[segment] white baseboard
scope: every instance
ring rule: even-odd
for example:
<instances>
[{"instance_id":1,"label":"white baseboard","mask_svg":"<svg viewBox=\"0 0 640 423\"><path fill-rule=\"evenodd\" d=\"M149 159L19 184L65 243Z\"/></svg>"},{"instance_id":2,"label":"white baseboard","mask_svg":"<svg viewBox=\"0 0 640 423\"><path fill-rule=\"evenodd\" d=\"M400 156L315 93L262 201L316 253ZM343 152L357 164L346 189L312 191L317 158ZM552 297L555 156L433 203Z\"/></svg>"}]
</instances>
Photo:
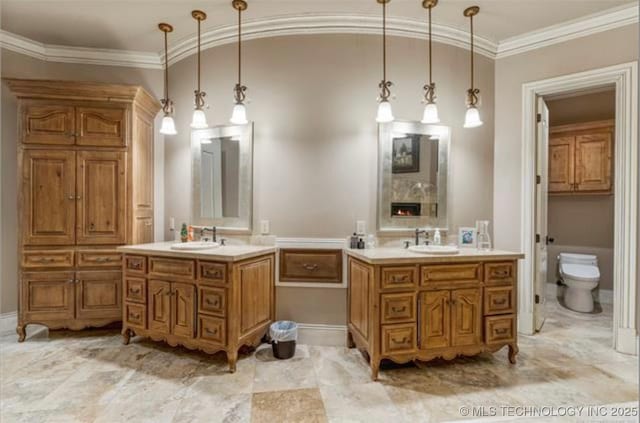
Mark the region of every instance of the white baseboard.
<instances>
[{"instance_id":1,"label":"white baseboard","mask_svg":"<svg viewBox=\"0 0 640 423\"><path fill-rule=\"evenodd\" d=\"M15 331L17 324L17 312L10 312L8 313L4 313L0 314L0 332Z\"/></svg>"},{"instance_id":2,"label":"white baseboard","mask_svg":"<svg viewBox=\"0 0 640 423\"><path fill-rule=\"evenodd\" d=\"M607 289L597 289L595 292L598 302L602 304L613 304L613 290ZM558 285L555 283L546 283L546 290L545 294L547 299L555 299L557 296Z\"/></svg>"},{"instance_id":3,"label":"white baseboard","mask_svg":"<svg viewBox=\"0 0 640 423\"><path fill-rule=\"evenodd\" d=\"M618 328L617 337L617 341L616 350L619 352L632 355L638 355L639 347L639 338L637 334L635 329L629 328Z\"/></svg>"},{"instance_id":4,"label":"white baseboard","mask_svg":"<svg viewBox=\"0 0 640 423\"><path fill-rule=\"evenodd\" d=\"M328 346L338 346L342 347L346 346L347 327L343 325L303 324L305 323L298 323L298 343L307 345Z\"/></svg>"},{"instance_id":5,"label":"white baseboard","mask_svg":"<svg viewBox=\"0 0 640 423\"><path fill-rule=\"evenodd\" d=\"M533 313L528 313L521 310L518 315L518 333L525 335L532 335L535 333L534 322L534 317Z\"/></svg>"}]
</instances>

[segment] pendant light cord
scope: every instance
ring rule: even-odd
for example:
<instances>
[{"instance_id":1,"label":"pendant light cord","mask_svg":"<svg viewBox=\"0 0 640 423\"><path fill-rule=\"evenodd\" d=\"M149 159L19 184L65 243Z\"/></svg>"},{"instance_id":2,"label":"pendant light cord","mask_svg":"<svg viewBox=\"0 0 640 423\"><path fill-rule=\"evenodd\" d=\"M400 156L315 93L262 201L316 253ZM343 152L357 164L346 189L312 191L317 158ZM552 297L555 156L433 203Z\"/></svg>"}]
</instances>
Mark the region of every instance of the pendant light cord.
<instances>
[{"instance_id":1,"label":"pendant light cord","mask_svg":"<svg viewBox=\"0 0 640 423\"><path fill-rule=\"evenodd\" d=\"M471 41L470 45L471 63L471 89L473 92L474 88L474 33L473 20L473 16L474 15L470 16L470 21Z\"/></svg>"},{"instance_id":2,"label":"pendant light cord","mask_svg":"<svg viewBox=\"0 0 640 423\"><path fill-rule=\"evenodd\" d=\"M165 89L164 96L166 101L168 101L169 84L168 77L168 42L167 40L168 36L166 30L164 33L165 61L165 73L164 77Z\"/></svg>"},{"instance_id":3,"label":"pendant light cord","mask_svg":"<svg viewBox=\"0 0 640 423\"><path fill-rule=\"evenodd\" d=\"M241 32L242 21L241 16L242 12L241 8L238 8L238 85L241 85L241 71L242 61Z\"/></svg>"},{"instance_id":4,"label":"pendant light cord","mask_svg":"<svg viewBox=\"0 0 640 423\"><path fill-rule=\"evenodd\" d=\"M197 77L197 89L199 93L201 85L200 82L201 57L200 45L201 41L201 21L202 20L198 19L198 33L197 54L197 64L198 68Z\"/></svg>"},{"instance_id":5,"label":"pendant light cord","mask_svg":"<svg viewBox=\"0 0 640 423\"><path fill-rule=\"evenodd\" d=\"M384 2L383 5L383 81L385 82L387 81L386 74L386 2Z\"/></svg>"},{"instance_id":6,"label":"pendant light cord","mask_svg":"<svg viewBox=\"0 0 640 423\"><path fill-rule=\"evenodd\" d=\"M432 78L432 8L431 5L428 9L428 31L429 43L428 41L429 49L428 59L429 61L428 65L429 73L429 83L430 87L433 83Z\"/></svg>"}]
</instances>

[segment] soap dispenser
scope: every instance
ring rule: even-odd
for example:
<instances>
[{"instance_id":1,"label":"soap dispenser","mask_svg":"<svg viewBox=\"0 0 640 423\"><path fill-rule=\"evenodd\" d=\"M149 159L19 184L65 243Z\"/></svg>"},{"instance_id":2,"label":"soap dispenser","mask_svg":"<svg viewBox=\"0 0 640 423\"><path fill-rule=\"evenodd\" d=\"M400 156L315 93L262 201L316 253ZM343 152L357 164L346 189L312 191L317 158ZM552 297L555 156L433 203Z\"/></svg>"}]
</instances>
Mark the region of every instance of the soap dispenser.
<instances>
[{"instance_id":1,"label":"soap dispenser","mask_svg":"<svg viewBox=\"0 0 640 423\"><path fill-rule=\"evenodd\" d=\"M436 229L435 232L433 241L434 245L441 245L441 235L439 229Z\"/></svg>"}]
</instances>

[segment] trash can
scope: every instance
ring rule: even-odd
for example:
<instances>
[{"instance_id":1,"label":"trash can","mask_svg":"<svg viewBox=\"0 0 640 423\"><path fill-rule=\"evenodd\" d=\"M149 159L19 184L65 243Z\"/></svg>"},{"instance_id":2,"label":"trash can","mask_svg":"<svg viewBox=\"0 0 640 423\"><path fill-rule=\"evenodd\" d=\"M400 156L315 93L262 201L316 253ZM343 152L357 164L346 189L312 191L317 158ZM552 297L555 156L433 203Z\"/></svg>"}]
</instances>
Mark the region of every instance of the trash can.
<instances>
[{"instance_id":1,"label":"trash can","mask_svg":"<svg viewBox=\"0 0 640 423\"><path fill-rule=\"evenodd\" d=\"M270 326L270 330L269 332L274 356L279 359L288 359L294 356L295 352L297 337L297 324L292 321L277 321Z\"/></svg>"}]
</instances>

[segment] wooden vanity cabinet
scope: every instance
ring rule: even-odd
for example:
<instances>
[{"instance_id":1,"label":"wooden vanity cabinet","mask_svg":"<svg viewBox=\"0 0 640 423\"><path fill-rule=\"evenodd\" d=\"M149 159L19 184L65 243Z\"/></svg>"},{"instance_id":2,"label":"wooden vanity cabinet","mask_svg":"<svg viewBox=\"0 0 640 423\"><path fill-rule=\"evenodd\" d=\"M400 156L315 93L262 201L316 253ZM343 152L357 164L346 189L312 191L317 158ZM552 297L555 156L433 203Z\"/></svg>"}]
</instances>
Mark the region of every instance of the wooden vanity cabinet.
<instances>
[{"instance_id":1,"label":"wooden vanity cabinet","mask_svg":"<svg viewBox=\"0 0 640 423\"><path fill-rule=\"evenodd\" d=\"M160 108L159 103L140 87L81 82L5 79L10 89L18 99L18 186L20 279L19 288L18 333L20 342L25 339L25 326L34 323L45 325L51 329L62 328L78 329L104 325L121 320L123 289L120 253L115 250L118 245L153 242L153 121Z\"/></svg>"},{"instance_id":2,"label":"wooden vanity cabinet","mask_svg":"<svg viewBox=\"0 0 640 423\"><path fill-rule=\"evenodd\" d=\"M236 262L225 262L135 254L126 254L123 263L124 282L126 291L123 304L123 340L126 345L133 335L148 337L157 341L164 341L173 346L181 345L191 349L196 349L211 353L222 351L226 352L231 372L235 371L239 348L246 346L254 347L258 345L275 319L275 255L271 253Z\"/></svg>"},{"instance_id":3,"label":"wooden vanity cabinet","mask_svg":"<svg viewBox=\"0 0 640 423\"><path fill-rule=\"evenodd\" d=\"M549 183L548 190L550 194L610 194L612 190L612 182L614 131L614 124L613 120L601 121L559 126L550 128L549 151Z\"/></svg>"},{"instance_id":4,"label":"wooden vanity cabinet","mask_svg":"<svg viewBox=\"0 0 640 423\"><path fill-rule=\"evenodd\" d=\"M371 264L350 256L348 260L348 343L350 347L357 347L368 352L373 380L377 379L380 361L386 359L401 363L416 360L426 361L437 358L452 359L460 355L473 355L486 351L496 351L505 346L509 346L509 359L513 364L518 350L516 328L516 278L517 264L515 260L496 260L453 263L417 263L413 264L399 263Z\"/></svg>"}]
</instances>

